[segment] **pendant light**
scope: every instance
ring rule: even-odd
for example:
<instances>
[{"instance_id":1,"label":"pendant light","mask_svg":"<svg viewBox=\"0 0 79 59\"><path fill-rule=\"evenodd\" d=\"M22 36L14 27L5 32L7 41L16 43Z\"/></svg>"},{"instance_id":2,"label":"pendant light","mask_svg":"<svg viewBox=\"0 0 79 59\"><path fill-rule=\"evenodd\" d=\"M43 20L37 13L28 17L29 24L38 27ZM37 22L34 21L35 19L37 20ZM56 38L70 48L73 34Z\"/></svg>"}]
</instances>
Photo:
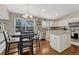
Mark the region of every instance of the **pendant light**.
<instances>
[{"instance_id":1,"label":"pendant light","mask_svg":"<svg viewBox=\"0 0 79 59\"><path fill-rule=\"evenodd\" d=\"M25 18L27 18L32 19L33 17L34 16L30 15L29 8L29 4L27 4L27 13L22 16Z\"/></svg>"}]
</instances>

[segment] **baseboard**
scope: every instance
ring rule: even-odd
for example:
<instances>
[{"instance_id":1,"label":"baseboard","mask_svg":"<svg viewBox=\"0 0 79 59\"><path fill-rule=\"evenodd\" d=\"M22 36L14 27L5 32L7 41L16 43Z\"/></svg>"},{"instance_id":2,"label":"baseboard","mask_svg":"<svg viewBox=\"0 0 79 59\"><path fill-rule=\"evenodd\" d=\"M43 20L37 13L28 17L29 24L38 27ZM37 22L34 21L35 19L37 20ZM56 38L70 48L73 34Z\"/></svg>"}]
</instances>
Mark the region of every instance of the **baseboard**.
<instances>
[{"instance_id":1,"label":"baseboard","mask_svg":"<svg viewBox=\"0 0 79 59\"><path fill-rule=\"evenodd\" d=\"M50 48L58 54L60 55L61 54L50 46Z\"/></svg>"},{"instance_id":2,"label":"baseboard","mask_svg":"<svg viewBox=\"0 0 79 59\"><path fill-rule=\"evenodd\" d=\"M71 48L69 47L67 48L61 52L56 51L55 49L51 48L51 45L50 48L54 50L54 51L60 55L65 51L69 49Z\"/></svg>"}]
</instances>

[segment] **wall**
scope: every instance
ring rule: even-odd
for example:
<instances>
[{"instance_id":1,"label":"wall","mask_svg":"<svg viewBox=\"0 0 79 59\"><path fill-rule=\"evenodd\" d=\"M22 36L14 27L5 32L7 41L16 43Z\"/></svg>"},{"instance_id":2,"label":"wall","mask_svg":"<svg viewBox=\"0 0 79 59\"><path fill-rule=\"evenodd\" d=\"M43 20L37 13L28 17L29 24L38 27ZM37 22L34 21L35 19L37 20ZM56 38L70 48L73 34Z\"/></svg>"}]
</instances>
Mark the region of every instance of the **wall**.
<instances>
[{"instance_id":1,"label":"wall","mask_svg":"<svg viewBox=\"0 0 79 59\"><path fill-rule=\"evenodd\" d=\"M0 31L4 31L4 21L0 21L0 28L1 26Z\"/></svg>"},{"instance_id":2,"label":"wall","mask_svg":"<svg viewBox=\"0 0 79 59\"><path fill-rule=\"evenodd\" d=\"M6 31L10 32L10 34L14 34L15 30L14 32L14 18L18 17L21 18L22 18L22 15L21 14L13 13L10 12L9 15L9 20L5 22L4 27Z\"/></svg>"},{"instance_id":3,"label":"wall","mask_svg":"<svg viewBox=\"0 0 79 59\"><path fill-rule=\"evenodd\" d=\"M5 21L4 27L6 31L10 32L10 34L15 34L14 24L15 18L23 18L22 15L22 14L15 13L9 12L9 20ZM38 20L37 18L36 20ZM35 19L34 18L34 20L35 20ZM35 26L36 26L36 25L35 24Z\"/></svg>"},{"instance_id":4,"label":"wall","mask_svg":"<svg viewBox=\"0 0 79 59\"><path fill-rule=\"evenodd\" d=\"M7 9L5 5L1 5L0 3L0 20L9 20L9 14Z\"/></svg>"}]
</instances>

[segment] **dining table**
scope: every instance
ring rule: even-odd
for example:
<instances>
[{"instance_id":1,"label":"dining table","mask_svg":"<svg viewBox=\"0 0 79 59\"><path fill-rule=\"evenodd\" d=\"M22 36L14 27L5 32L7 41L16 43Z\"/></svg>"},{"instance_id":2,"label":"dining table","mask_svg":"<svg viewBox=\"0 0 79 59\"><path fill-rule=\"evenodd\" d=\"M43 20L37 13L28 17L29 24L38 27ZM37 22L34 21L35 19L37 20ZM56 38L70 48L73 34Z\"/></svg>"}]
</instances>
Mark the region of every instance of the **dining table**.
<instances>
[{"instance_id":1,"label":"dining table","mask_svg":"<svg viewBox=\"0 0 79 59\"><path fill-rule=\"evenodd\" d=\"M18 37L19 38L18 47L19 45L18 49L18 51L19 49L18 54L21 55L23 54L22 49L22 43L21 45L22 39L19 37L24 36L25 36L29 38L32 37L34 37L34 35L38 35L36 33L34 34L16 34L10 35L14 38ZM33 53L33 48L32 50L32 55Z\"/></svg>"}]
</instances>

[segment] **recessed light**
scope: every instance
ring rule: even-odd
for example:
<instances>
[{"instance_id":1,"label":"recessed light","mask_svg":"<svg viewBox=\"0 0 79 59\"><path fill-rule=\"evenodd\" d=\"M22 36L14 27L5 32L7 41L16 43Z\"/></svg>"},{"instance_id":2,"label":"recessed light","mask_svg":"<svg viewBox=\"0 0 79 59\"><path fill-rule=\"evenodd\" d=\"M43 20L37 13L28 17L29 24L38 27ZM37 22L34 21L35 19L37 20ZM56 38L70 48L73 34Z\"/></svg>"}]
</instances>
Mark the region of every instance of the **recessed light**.
<instances>
[{"instance_id":1,"label":"recessed light","mask_svg":"<svg viewBox=\"0 0 79 59\"><path fill-rule=\"evenodd\" d=\"M56 17L57 16L60 14L56 13Z\"/></svg>"},{"instance_id":2,"label":"recessed light","mask_svg":"<svg viewBox=\"0 0 79 59\"><path fill-rule=\"evenodd\" d=\"M45 10L47 9L42 9L43 12L47 11Z\"/></svg>"}]
</instances>

